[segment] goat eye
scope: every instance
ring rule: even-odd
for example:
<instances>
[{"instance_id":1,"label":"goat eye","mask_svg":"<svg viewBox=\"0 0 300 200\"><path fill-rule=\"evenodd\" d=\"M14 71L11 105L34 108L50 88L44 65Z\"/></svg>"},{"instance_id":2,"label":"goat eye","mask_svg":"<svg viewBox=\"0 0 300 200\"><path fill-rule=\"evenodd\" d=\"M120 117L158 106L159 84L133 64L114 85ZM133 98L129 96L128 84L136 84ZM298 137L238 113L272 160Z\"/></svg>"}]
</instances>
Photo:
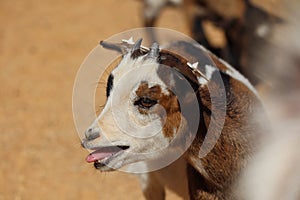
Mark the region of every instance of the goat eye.
<instances>
[{"instance_id":1,"label":"goat eye","mask_svg":"<svg viewBox=\"0 0 300 200\"><path fill-rule=\"evenodd\" d=\"M136 105L142 108L144 108L148 109L155 105L156 103L157 105L157 100L155 100L145 97L143 97L134 102L134 105Z\"/></svg>"}]
</instances>

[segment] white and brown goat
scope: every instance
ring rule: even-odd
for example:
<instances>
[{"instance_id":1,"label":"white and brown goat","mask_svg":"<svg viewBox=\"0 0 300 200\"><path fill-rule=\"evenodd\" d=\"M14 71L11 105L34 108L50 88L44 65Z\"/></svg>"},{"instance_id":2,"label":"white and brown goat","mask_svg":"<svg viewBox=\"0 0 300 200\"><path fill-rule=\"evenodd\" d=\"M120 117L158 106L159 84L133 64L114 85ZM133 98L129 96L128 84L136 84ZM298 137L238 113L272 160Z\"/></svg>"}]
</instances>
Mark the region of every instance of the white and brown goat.
<instances>
[{"instance_id":1,"label":"white and brown goat","mask_svg":"<svg viewBox=\"0 0 300 200\"><path fill-rule=\"evenodd\" d=\"M158 170L140 175L143 192L147 199L165 199L164 187L168 187L176 192L185 199L235 199L233 186L240 172L244 168L256 146L256 141L260 134L260 124L251 118L262 107L254 89L244 77L223 61L219 59L199 45L180 41L176 42L161 50L156 42L150 49L141 46L141 39L134 43L125 40L121 44L101 43L103 47L116 50L122 53L122 58L120 62L112 71L107 81L107 99L104 109L94 122L85 132L86 137L82 143L86 149L95 150L85 159L90 163L94 163L95 168L101 171L111 171L133 163L144 162L151 160L164 161L166 154L149 154L171 146L174 151L182 150L175 145L185 143L194 133L195 137L180 158L168 166ZM210 143L219 135L218 131L222 131L220 135L212 149L206 156L200 157L201 146L205 140ZM192 96L196 97L197 105L200 109L199 116L195 116L194 108L190 104ZM182 87L182 81L188 81L192 89L190 92ZM210 139L206 140L208 128L210 128ZM196 129L193 133L190 128L196 124ZM188 112L182 112L183 107L188 108ZM177 143L178 139L183 143ZM168 68L173 70L168 72Z\"/></svg>"}]
</instances>

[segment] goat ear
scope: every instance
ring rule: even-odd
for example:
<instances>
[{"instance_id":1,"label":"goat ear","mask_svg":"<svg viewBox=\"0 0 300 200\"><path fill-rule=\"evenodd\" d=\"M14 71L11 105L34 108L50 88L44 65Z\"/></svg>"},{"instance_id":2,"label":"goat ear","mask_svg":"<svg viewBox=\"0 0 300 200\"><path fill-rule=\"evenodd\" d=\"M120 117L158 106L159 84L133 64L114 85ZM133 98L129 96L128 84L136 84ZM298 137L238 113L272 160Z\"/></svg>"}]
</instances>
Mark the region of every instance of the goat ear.
<instances>
[{"instance_id":1,"label":"goat ear","mask_svg":"<svg viewBox=\"0 0 300 200\"><path fill-rule=\"evenodd\" d=\"M104 41L100 41L100 45L104 48L111 50L116 51L122 54L125 54L126 52L126 48L123 44L122 46L122 43L112 43Z\"/></svg>"},{"instance_id":2,"label":"goat ear","mask_svg":"<svg viewBox=\"0 0 300 200\"><path fill-rule=\"evenodd\" d=\"M160 78L165 84L169 90L176 92L177 89L178 91L178 86L180 86L179 82L180 83L182 79L182 78L179 72L178 72L172 68L168 67L169 66L160 65L157 72Z\"/></svg>"},{"instance_id":3,"label":"goat ear","mask_svg":"<svg viewBox=\"0 0 300 200\"><path fill-rule=\"evenodd\" d=\"M131 53L135 51L136 50L141 48L142 39L141 38L136 41L134 44L133 39L132 37L128 40L122 40L122 42L120 43L113 43L104 41L100 41L100 45L104 48L119 52L119 53L123 54L123 55L128 53L131 52Z\"/></svg>"},{"instance_id":4,"label":"goat ear","mask_svg":"<svg viewBox=\"0 0 300 200\"><path fill-rule=\"evenodd\" d=\"M189 98L189 96L197 90L198 90L199 85L196 84L190 80L189 79L174 68L172 68L162 65L161 64L157 71L159 78L163 81L170 91L172 91L176 96L180 96L180 99L184 101Z\"/></svg>"},{"instance_id":5,"label":"goat ear","mask_svg":"<svg viewBox=\"0 0 300 200\"><path fill-rule=\"evenodd\" d=\"M149 52L148 53L147 58L157 59L159 55L159 44L155 42L154 42L150 48Z\"/></svg>"}]
</instances>

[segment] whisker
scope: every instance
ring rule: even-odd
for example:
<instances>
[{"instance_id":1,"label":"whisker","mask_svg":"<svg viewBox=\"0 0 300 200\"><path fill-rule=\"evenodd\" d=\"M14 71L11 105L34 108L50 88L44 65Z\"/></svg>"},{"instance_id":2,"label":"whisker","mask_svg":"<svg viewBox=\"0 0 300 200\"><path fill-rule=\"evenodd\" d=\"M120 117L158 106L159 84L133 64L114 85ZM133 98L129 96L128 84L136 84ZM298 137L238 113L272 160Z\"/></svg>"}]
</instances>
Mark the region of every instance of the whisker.
<instances>
[{"instance_id":1,"label":"whisker","mask_svg":"<svg viewBox=\"0 0 300 200\"><path fill-rule=\"evenodd\" d=\"M98 81L97 84L101 84L105 85L106 83L106 81Z\"/></svg>"}]
</instances>

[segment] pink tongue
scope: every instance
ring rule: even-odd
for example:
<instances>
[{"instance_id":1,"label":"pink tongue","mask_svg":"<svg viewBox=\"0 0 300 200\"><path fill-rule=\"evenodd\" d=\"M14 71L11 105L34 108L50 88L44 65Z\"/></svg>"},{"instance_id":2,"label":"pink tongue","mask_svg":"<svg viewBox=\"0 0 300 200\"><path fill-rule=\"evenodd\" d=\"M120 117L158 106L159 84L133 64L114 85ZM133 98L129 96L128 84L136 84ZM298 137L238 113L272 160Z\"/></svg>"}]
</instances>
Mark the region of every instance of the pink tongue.
<instances>
[{"instance_id":1,"label":"pink tongue","mask_svg":"<svg viewBox=\"0 0 300 200\"><path fill-rule=\"evenodd\" d=\"M86 157L86 161L89 163L94 162L98 160L100 160L110 156L114 154L111 152L96 152L98 151L94 152L90 154Z\"/></svg>"}]
</instances>

